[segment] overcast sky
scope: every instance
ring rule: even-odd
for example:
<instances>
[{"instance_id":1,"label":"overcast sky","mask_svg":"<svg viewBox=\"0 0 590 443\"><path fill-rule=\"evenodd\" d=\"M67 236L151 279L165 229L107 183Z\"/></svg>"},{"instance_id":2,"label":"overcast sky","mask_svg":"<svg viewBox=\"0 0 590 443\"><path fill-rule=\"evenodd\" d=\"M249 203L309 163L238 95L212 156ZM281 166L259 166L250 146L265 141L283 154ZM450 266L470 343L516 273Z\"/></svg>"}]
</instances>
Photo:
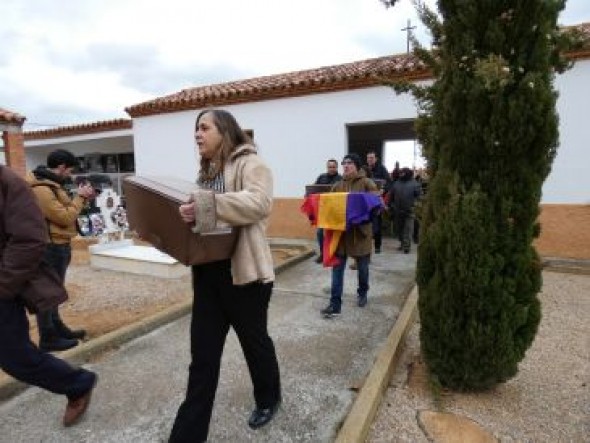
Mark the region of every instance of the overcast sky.
<instances>
[{"instance_id":1,"label":"overcast sky","mask_svg":"<svg viewBox=\"0 0 590 443\"><path fill-rule=\"evenodd\" d=\"M420 40L427 45L429 41L423 25L416 19L410 0L402 0L393 8L385 9L378 0L166 0L1 0L0 9L0 106L27 116L26 130L126 117L125 107L185 88L337 64L406 51L406 37L402 29L410 18ZM590 21L590 0L569 0L559 23L567 25Z\"/></svg>"}]
</instances>

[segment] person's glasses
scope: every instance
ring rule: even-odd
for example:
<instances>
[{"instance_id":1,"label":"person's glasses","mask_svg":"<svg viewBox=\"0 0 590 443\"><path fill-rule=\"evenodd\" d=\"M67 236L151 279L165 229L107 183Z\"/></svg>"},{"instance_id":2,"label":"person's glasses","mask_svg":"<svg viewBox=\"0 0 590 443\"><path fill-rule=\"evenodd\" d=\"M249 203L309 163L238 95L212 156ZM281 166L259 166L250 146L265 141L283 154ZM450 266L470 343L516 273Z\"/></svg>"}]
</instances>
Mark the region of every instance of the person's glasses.
<instances>
[{"instance_id":1,"label":"person's glasses","mask_svg":"<svg viewBox=\"0 0 590 443\"><path fill-rule=\"evenodd\" d=\"M342 167L343 166L349 164L353 164L354 162L350 160L345 160L341 162Z\"/></svg>"}]
</instances>

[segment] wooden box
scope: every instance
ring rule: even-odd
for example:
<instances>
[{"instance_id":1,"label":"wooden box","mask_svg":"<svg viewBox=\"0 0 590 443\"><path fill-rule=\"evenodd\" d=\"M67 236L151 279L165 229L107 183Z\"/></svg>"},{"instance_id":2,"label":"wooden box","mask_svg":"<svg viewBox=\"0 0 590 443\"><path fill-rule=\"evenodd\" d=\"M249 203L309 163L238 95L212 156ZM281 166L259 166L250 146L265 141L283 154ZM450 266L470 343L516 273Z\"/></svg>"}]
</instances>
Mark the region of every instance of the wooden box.
<instances>
[{"instance_id":1,"label":"wooden box","mask_svg":"<svg viewBox=\"0 0 590 443\"><path fill-rule=\"evenodd\" d=\"M193 191L199 187L194 183L176 178L160 177L146 177L133 176L125 178L123 185L126 201L127 216L130 228L136 231L140 237L149 242L155 247L174 258L185 265L192 265L216 261L230 258L234 249L238 233L237 229L227 226L218 228L210 233L198 234L192 232L191 225L184 222L181 218L179 212L179 206L189 202Z\"/></svg>"}]
</instances>

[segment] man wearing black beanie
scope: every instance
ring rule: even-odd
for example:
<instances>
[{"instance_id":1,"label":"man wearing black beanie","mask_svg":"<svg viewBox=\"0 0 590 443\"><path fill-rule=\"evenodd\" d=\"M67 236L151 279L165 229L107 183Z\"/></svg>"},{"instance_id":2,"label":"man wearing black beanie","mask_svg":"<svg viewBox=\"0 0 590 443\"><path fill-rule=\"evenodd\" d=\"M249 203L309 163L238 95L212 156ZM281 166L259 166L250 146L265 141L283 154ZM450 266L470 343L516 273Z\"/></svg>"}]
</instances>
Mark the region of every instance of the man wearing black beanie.
<instances>
[{"instance_id":1,"label":"man wearing black beanie","mask_svg":"<svg viewBox=\"0 0 590 443\"><path fill-rule=\"evenodd\" d=\"M360 157L358 154L354 153L349 153L343 157L343 165L346 160L349 160L353 162L356 167L356 172L361 171L362 162Z\"/></svg>"}]
</instances>

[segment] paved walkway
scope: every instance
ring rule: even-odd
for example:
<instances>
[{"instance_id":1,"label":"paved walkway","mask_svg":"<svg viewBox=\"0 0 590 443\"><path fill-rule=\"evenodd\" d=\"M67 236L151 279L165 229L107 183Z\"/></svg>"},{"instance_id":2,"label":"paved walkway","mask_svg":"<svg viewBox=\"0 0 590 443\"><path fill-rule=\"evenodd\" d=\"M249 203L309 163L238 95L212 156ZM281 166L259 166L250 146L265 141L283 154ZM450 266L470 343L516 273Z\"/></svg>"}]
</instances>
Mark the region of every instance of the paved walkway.
<instances>
[{"instance_id":1,"label":"paved walkway","mask_svg":"<svg viewBox=\"0 0 590 443\"><path fill-rule=\"evenodd\" d=\"M416 256L402 254L395 250L395 241L386 239L382 254L373 256L370 279L369 304L364 308L356 307L356 271L346 271L343 311L339 318L328 320L320 318L319 310L327 304L330 272L314 262L314 256L277 275L270 313L270 330L276 346L282 375L284 405L270 426L251 432L246 423L253 404L249 375L240 347L233 332L228 336L210 432L210 442L333 442L339 427L353 403L356 389L362 384L399 313L406 293L414 278ZM186 382L189 359L189 315L115 350L97 357L87 367L99 373L100 377L90 408L84 420L74 427L66 429L61 426L61 417L65 404L65 399L33 387L11 399L0 403L0 442L161 442L167 440L177 408L182 400Z\"/></svg>"}]
</instances>

